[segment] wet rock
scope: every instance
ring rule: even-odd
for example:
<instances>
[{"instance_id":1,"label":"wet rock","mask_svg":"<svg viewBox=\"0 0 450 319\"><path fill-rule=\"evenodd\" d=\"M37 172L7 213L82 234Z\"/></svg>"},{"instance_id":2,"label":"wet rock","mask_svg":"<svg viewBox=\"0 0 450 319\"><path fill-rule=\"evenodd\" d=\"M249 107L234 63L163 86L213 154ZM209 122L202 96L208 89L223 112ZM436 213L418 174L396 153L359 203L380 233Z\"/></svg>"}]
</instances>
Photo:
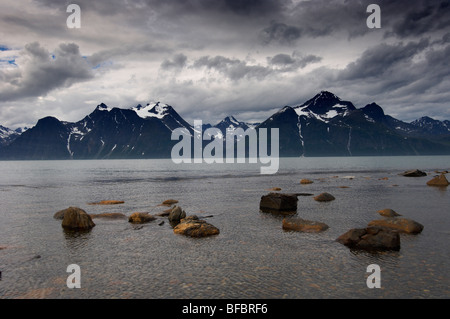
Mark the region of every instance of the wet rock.
<instances>
[{"instance_id":1,"label":"wet rock","mask_svg":"<svg viewBox=\"0 0 450 319\"><path fill-rule=\"evenodd\" d=\"M174 204L178 203L178 200L170 199L163 201L161 205L162 206L167 206L169 207L173 205Z\"/></svg>"},{"instance_id":2,"label":"wet rock","mask_svg":"<svg viewBox=\"0 0 450 319\"><path fill-rule=\"evenodd\" d=\"M197 216L193 215L194 216L189 216L181 220L179 224L175 226L173 230L175 234L179 234L187 236L196 238L217 235L220 233L219 229L211 224L210 224L203 220L199 220Z\"/></svg>"},{"instance_id":3,"label":"wet rock","mask_svg":"<svg viewBox=\"0 0 450 319\"><path fill-rule=\"evenodd\" d=\"M272 213L291 214L295 214L297 210L297 205L298 199L296 195L294 194L270 193L267 195L262 195L260 202L260 210L264 212Z\"/></svg>"},{"instance_id":4,"label":"wet rock","mask_svg":"<svg viewBox=\"0 0 450 319\"><path fill-rule=\"evenodd\" d=\"M449 185L450 184L446 178L445 174L441 174L440 176L435 176L434 178L427 182L427 185L432 186L445 187Z\"/></svg>"},{"instance_id":5,"label":"wet rock","mask_svg":"<svg viewBox=\"0 0 450 319\"><path fill-rule=\"evenodd\" d=\"M424 226L416 221L405 218L394 217L390 217L382 220L374 220L369 223L368 226L374 226L388 228L399 232L411 234L417 234L423 231Z\"/></svg>"},{"instance_id":6,"label":"wet rock","mask_svg":"<svg viewBox=\"0 0 450 319\"><path fill-rule=\"evenodd\" d=\"M378 213L383 216L386 217L393 217L402 216L393 210L391 209L382 209L384 210L379 210Z\"/></svg>"},{"instance_id":7,"label":"wet rock","mask_svg":"<svg viewBox=\"0 0 450 319\"><path fill-rule=\"evenodd\" d=\"M335 197L332 195L326 192L324 192L319 195L314 197L314 200L321 202L325 202L335 200Z\"/></svg>"},{"instance_id":8,"label":"wet rock","mask_svg":"<svg viewBox=\"0 0 450 319\"><path fill-rule=\"evenodd\" d=\"M186 216L186 214L184 210L179 206L175 206L171 211L169 214L168 218L171 225L174 227L178 224L180 223L181 219L185 218Z\"/></svg>"},{"instance_id":9,"label":"wet rock","mask_svg":"<svg viewBox=\"0 0 450 319\"><path fill-rule=\"evenodd\" d=\"M55 219L62 220L64 217L64 213L68 210L66 209L59 211L54 214L53 216Z\"/></svg>"},{"instance_id":10,"label":"wet rock","mask_svg":"<svg viewBox=\"0 0 450 319\"><path fill-rule=\"evenodd\" d=\"M135 212L129 216L128 220L130 223L137 224L147 223L152 221L156 219L155 217L151 215L147 212Z\"/></svg>"},{"instance_id":11,"label":"wet rock","mask_svg":"<svg viewBox=\"0 0 450 319\"><path fill-rule=\"evenodd\" d=\"M169 216L169 215L172 210L172 207L171 209L163 210L165 211L155 214L156 216L165 217Z\"/></svg>"},{"instance_id":12,"label":"wet rock","mask_svg":"<svg viewBox=\"0 0 450 319\"><path fill-rule=\"evenodd\" d=\"M112 205L123 204L124 202L125 201L109 200L102 200L104 201L97 202L87 203L90 205Z\"/></svg>"},{"instance_id":13,"label":"wet rock","mask_svg":"<svg viewBox=\"0 0 450 319\"><path fill-rule=\"evenodd\" d=\"M299 218L284 218L282 224L282 229L287 230L305 232L319 232L327 230L330 227L324 223L313 221L306 220Z\"/></svg>"},{"instance_id":14,"label":"wet rock","mask_svg":"<svg viewBox=\"0 0 450 319\"><path fill-rule=\"evenodd\" d=\"M417 169L415 170L409 170L402 173L400 175L407 177L419 177L426 176L428 175L424 172Z\"/></svg>"},{"instance_id":15,"label":"wet rock","mask_svg":"<svg viewBox=\"0 0 450 319\"><path fill-rule=\"evenodd\" d=\"M127 217L125 214L119 213L102 213L98 214L90 214L91 218L93 219L97 218L114 219L127 219Z\"/></svg>"},{"instance_id":16,"label":"wet rock","mask_svg":"<svg viewBox=\"0 0 450 319\"><path fill-rule=\"evenodd\" d=\"M76 207L68 207L63 213L62 228L70 230L88 230L94 227L95 224L92 219L85 211L80 208Z\"/></svg>"},{"instance_id":17,"label":"wet rock","mask_svg":"<svg viewBox=\"0 0 450 319\"><path fill-rule=\"evenodd\" d=\"M362 229L352 229L342 235L336 239L336 241L350 248L354 249L358 249L371 251L400 250L400 237L398 232L388 229L380 227L369 227Z\"/></svg>"},{"instance_id":18,"label":"wet rock","mask_svg":"<svg viewBox=\"0 0 450 319\"><path fill-rule=\"evenodd\" d=\"M267 191L281 191L282 189L278 187L274 187L270 189L267 189Z\"/></svg>"},{"instance_id":19,"label":"wet rock","mask_svg":"<svg viewBox=\"0 0 450 319\"><path fill-rule=\"evenodd\" d=\"M300 184L306 185L307 184L312 184L313 182L312 180L306 179L302 179L300 182Z\"/></svg>"}]
</instances>

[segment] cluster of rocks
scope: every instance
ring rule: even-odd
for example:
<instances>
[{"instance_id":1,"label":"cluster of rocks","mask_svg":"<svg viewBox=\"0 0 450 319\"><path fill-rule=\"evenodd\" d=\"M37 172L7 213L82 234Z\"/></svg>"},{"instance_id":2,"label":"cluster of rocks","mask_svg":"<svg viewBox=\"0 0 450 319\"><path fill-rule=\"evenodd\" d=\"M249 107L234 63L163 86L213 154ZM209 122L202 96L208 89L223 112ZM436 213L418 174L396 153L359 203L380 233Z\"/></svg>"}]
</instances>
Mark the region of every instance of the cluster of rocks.
<instances>
[{"instance_id":1,"label":"cluster of rocks","mask_svg":"<svg viewBox=\"0 0 450 319\"><path fill-rule=\"evenodd\" d=\"M280 214L278 215L288 216L284 218L282 222L282 228L285 230L305 232L321 232L327 230L329 227L325 223L307 220L301 218L289 217L291 215L297 214L298 195L311 195L313 194L296 193L294 194L270 193L262 196L260 202L260 211L267 213ZM313 198L317 201L330 201L336 199L331 194L323 193Z\"/></svg>"},{"instance_id":2,"label":"cluster of rocks","mask_svg":"<svg viewBox=\"0 0 450 319\"><path fill-rule=\"evenodd\" d=\"M435 176L430 180L427 183L427 185L432 186L442 187L446 187L450 184L446 177L447 172L449 171L445 171L441 172L438 172L441 174ZM420 177L427 176L427 173L417 169L413 170L406 171L400 174L401 175L407 177Z\"/></svg>"},{"instance_id":3,"label":"cluster of rocks","mask_svg":"<svg viewBox=\"0 0 450 319\"><path fill-rule=\"evenodd\" d=\"M366 228L360 228L352 229L337 238L337 241L350 248L356 249L373 250L400 250L400 233L413 234L420 234L425 226L413 220L401 217L402 216L391 209L384 209L377 212L387 218L369 222Z\"/></svg>"},{"instance_id":4,"label":"cluster of rocks","mask_svg":"<svg viewBox=\"0 0 450 319\"><path fill-rule=\"evenodd\" d=\"M377 212L385 219L376 220L370 221L366 228L359 228L351 229L337 238L336 241L352 249L361 249L371 251L400 250L400 233L414 234L418 234L423 231L424 226L416 221L402 217L398 213L391 209L384 209ZM284 216L282 223L282 228L288 231L311 232L322 232L328 229L328 225L322 222L306 220L302 218L290 216L297 214L298 194L270 193L261 197L260 204L260 212L278 214ZM315 201L322 202L332 201L336 198L328 193L323 193L313 197Z\"/></svg>"},{"instance_id":5,"label":"cluster of rocks","mask_svg":"<svg viewBox=\"0 0 450 319\"><path fill-rule=\"evenodd\" d=\"M142 224L154 221L156 217L147 212L138 212L132 213L128 218L125 214L117 213L90 214L78 207L69 207L69 208L56 212L53 217L62 221L61 225L65 230L74 231L87 231L96 226L92 219L98 218L121 219L128 219L128 222L134 224ZM171 208L158 216L167 216L170 224L173 228L174 234L180 234L191 237L205 237L219 234L220 232L218 228L200 219L196 215L188 216L184 210L178 206L171 206L179 201L174 200L168 200L157 206L170 206ZM104 201L96 203L88 203L99 205L113 205L123 203L118 201ZM164 221L158 224L163 225Z\"/></svg>"}]
</instances>

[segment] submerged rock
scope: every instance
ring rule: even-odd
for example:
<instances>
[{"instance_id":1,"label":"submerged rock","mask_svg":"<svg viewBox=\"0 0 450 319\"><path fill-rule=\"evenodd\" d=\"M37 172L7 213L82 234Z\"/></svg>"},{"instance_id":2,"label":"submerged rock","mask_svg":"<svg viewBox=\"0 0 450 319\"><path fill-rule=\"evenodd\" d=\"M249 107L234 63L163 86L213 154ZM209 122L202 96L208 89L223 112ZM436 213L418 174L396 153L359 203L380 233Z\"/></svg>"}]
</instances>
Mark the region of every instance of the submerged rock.
<instances>
[{"instance_id":1,"label":"submerged rock","mask_svg":"<svg viewBox=\"0 0 450 319\"><path fill-rule=\"evenodd\" d=\"M125 214L119 213L102 213L98 214L90 214L91 218L93 219L98 218L115 219L127 219L127 217Z\"/></svg>"},{"instance_id":2,"label":"submerged rock","mask_svg":"<svg viewBox=\"0 0 450 319\"><path fill-rule=\"evenodd\" d=\"M409 170L402 173L400 175L407 177L418 177L427 176L427 173L424 172L417 169L413 170Z\"/></svg>"},{"instance_id":3,"label":"submerged rock","mask_svg":"<svg viewBox=\"0 0 450 319\"><path fill-rule=\"evenodd\" d=\"M272 193L267 194L269 195L262 195L260 202L260 210L264 212L272 213L291 214L295 214L297 210L297 205L298 199L296 195L292 194Z\"/></svg>"},{"instance_id":4,"label":"submerged rock","mask_svg":"<svg viewBox=\"0 0 450 319\"><path fill-rule=\"evenodd\" d=\"M94 227L95 225L91 218L83 209L76 207L68 207L63 213L62 227L65 229L74 230L88 230Z\"/></svg>"},{"instance_id":5,"label":"submerged rock","mask_svg":"<svg viewBox=\"0 0 450 319\"><path fill-rule=\"evenodd\" d=\"M378 213L383 216L386 217L393 217L402 216L393 210L391 209L382 209L384 210L379 210Z\"/></svg>"},{"instance_id":6,"label":"submerged rock","mask_svg":"<svg viewBox=\"0 0 450 319\"><path fill-rule=\"evenodd\" d=\"M314 197L314 200L321 202L325 202L335 200L335 197L332 195L328 193L324 192L319 195Z\"/></svg>"},{"instance_id":7,"label":"submerged rock","mask_svg":"<svg viewBox=\"0 0 450 319\"><path fill-rule=\"evenodd\" d=\"M449 185L450 184L446 178L445 174L442 173L440 176L435 176L434 178L427 182L427 185L432 186L445 187Z\"/></svg>"},{"instance_id":8,"label":"submerged rock","mask_svg":"<svg viewBox=\"0 0 450 319\"><path fill-rule=\"evenodd\" d=\"M306 232L319 232L327 230L330 227L324 223L313 221L306 220L299 218L284 218L282 222L282 227L284 230L288 230Z\"/></svg>"},{"instance_id":9,"label":"submerged rock","mask_svg":"<svg viewBox=\"0 0 450 319\"><path fill-rule=\"evenodd\" d=\"M221 232L219 229L211 224L210 224L203 220L199 220L197 216L193 215L194 216L189 216L181 220L179 224L175 226L173 230L175 234L181 234L187 236L196 238L217 235Z\"/></svg>"},{"instance_id":10,"label":"submerged rock","mask_svg":"<svg viewBox=\"0 0 450 319\"><path fill-rule=\"evenodd\" d=\"M130 223L137 224L147 223L152 221L156 219L155 217L146 212L135 212L129 216L128 220Z\"/></svg>"},{"instance_id":11,"label":"submerged rock","mask_svg":"<svg viewBox=\"0 0 450 319\"><path fill-rule=\"evenodd\" d=\"M170 199L164 201L159 205L163 206L167 206L169 207L173 205L174 204L178 203L178 200Z\"/></svg>"},{"instance_id":12,"label":"submerged rock","mask_svg":"<svg viewBox=\"0 0 450 319\"><path fill-rule=\"evenodd\" d=\"M300 184L304 184L303 185L307 184L311 184L314 182L312 180L306 179L302 179L300 182Z\"/></svg>"},{"instance_id":13,"label":"submerged rock","mask_svg":"<svg viewBox=\"0 0 450 319\"><path fill-rule=\"evenodd\" d=\"M413 234L417 234L423 231L424 226L416 221L405 218L391 217L381 220L374 220L369 223L368 226L375 226L387 228L395 230L404 233Z\"/></svg>"},{"instance_id":14,"label":"submerged rock","mask_svg":"<svg viewBox=\"0 0 450 319\"><path fill-rule=\"evenodd\" d=\"M388 229L380 227L369 227L362 229L352 229L337 238L336 241L350 248L354 249L358 249L372 251L376 251L393 250L397 251L400 250L400 237L398 232Z\"/></svg>"},{"instance_id":15,"label":"submerged rock","mask_svg":"<svg viewBox=\"0 0 450 319\"><path fill-rule=\"evenodd\" d=\"M104 201L97 202L87 203L90 205L112 205L123 204L124 202L125 201L109 200L102 200Z\"/></svg>"}]
</instances>

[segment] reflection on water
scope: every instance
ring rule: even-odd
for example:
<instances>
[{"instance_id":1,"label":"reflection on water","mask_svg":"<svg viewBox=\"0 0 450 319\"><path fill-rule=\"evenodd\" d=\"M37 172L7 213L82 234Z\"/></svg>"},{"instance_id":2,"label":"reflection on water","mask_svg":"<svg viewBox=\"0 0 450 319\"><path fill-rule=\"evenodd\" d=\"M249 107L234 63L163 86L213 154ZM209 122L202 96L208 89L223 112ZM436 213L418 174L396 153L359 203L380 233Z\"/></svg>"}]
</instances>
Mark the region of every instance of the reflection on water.
<instances>
[{"instance_id":1,"label":"reflection on water","mask_svg":"<svg viewBox=\"0 0 450 319\"><path fill-rule=\"evenodd\" d=\"M283 161L277 175L259 175L259 167L202 165L180 166L165 160L0 162L0 242L1 298L449 298L448 232L450 217L446 212L450 197L447 189L426 187L429 177L405 178L397 174L414 167L430 172L448 169L449 157L429 157L397 158L354 158L290 159ZM168 208L157 206L168 198L176 199L188 215L209 216L207 221L221 230L217 237L194 239L175 234L165 216L146 224L134 225L125 220L95 219L96 227L86 232L71 232L61 228L61 221L53 218L54 212L75 205L93 214L147 212L157 214ZM418 221L426 227L420 235L401 235L401 249L397 252L371 253L351 250L336 242L336 238L351 228L364 228L370 220L381 218L376 211L390 207L405 217ZM329 192L337 199L328 203L315 202L311 196L298 196L297 217L326 223L331 228L319 234L282 231L283 217L259 211L259 200L273 187L280 187L282 192L309 195ZM67 267L70 263L81 266L83 289L71 290L66 287ZM372 263L381 267L382 289L368 289L366 285L367 267ZM124 200L125 204L109 206L94 206L86 204L102 200ZM306 186L299 184L304 177L315 182Z\"/></svg>"}]
</instances>

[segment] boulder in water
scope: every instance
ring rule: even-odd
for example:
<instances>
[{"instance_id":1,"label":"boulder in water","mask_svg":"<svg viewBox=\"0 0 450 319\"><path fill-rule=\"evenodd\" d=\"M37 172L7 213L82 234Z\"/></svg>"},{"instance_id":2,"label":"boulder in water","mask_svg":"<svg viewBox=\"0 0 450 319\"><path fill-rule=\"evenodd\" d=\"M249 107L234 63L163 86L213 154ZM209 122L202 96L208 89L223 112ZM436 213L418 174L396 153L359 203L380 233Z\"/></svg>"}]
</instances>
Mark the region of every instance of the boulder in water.
<instances>
[{"instance_id":1,"label":"boulder in water","mask_svg":"<svg viewBox=\"0 0 450 319\"><path fill-rule=\"evenodd\" d=\"M260 204L260 210L264 212L272 213L291 214L295 214L297 210L297 205L298 199L296 195L292 194L270 193L261 197Z\"/></svg>"},{"instance_id":2,"label":"boulder in water","mask_svg":"<svg viewBox=\"0 0 450 319\"><path fill-rule=\"evenodd\" d=\"M189 216L185 218L181 219L180 223L175 226L173 230L175 234L181 234L187 236L196 238L217 235L220 233L219 229L211 224L210 224L203 220L199 220L197 216L193 215L194 216Z\"/></svg>"},{"instance_id":3,"label":"boulder in water","mask_svg":"<svg viewBox=\"0 0 450 319\"><path fill-rule=\"evenodd\" d=\"M69 230L88 230L94 227L95 225L91 218L84 210L77 207L70 207L65 210L63 214L62 227Z\"/></svg>"},{"instance_id":4,"label":"boulder in water","mask_svg":"<svg viewBox=\"0 0 450 319\"><path fill-rule=\"evenodd\" d=\"M427 173L424 172L417 169L413 170L409 170L402 173L400 175L407 177L418 177L427 176Z\"/></svg>"},{"instance_id":5,"label":"boulder in water","mask_svg":"<svg viewBox=\"0 0 450 319\"><path fill-rule=\"evenodd\" d=\"M305 232L321 232L326 230L330 227L324 223L313 221L306 220L299 218L284 218L282 222L282 229L287 230Z\"/></svg>"},{"instance_id":6,"label":"boulder in water","mask_svg":"<svg viewBox=\"0 0 450 319\"><path fill-rule=\"evenodd\" d=\"M398 232L388 229L380 227L369 227L362 229L352 229L337 238L336 241L352 249L358 249L371 251L400 250L400 237Z\"/></svg>"},{"instance_id":7,"label":"boulder in water","mask_svg":"<svg viewBox=\"0 0 450 319\"><path fill-rule=\"evenodd\" d=\"M423 231L424 226L421 224L413 220L405 218L394 217L390 217L385 219L379 220L374 220L369 222L368 226L375 226L387 228L398 231L399 232L411 234L417 234Z\"/></svg>"},{"instance_id":8,"label":"boulder in water","mask_svg":"<svg viewBox=\"0 0 450 319\"><path fill-rule=\"evenodd\" d=\"M440 176L435 176L434 178L427 182L427 185L432 186L445 187L449 185L450 184L446 178L445 174L442 173Z\"/></svg>"},{"instance_id":9,"label":"boulder in water","mask_svg":"<svg viewBox=\"0 0 450 319\"><path fill-rule=\"evenodd\" d=\"M314 197L314 200L321 202L325 202L335 200L335 197L332 195L326 192L324 192L319 195Z\"/></svg>"}]
</instances>

